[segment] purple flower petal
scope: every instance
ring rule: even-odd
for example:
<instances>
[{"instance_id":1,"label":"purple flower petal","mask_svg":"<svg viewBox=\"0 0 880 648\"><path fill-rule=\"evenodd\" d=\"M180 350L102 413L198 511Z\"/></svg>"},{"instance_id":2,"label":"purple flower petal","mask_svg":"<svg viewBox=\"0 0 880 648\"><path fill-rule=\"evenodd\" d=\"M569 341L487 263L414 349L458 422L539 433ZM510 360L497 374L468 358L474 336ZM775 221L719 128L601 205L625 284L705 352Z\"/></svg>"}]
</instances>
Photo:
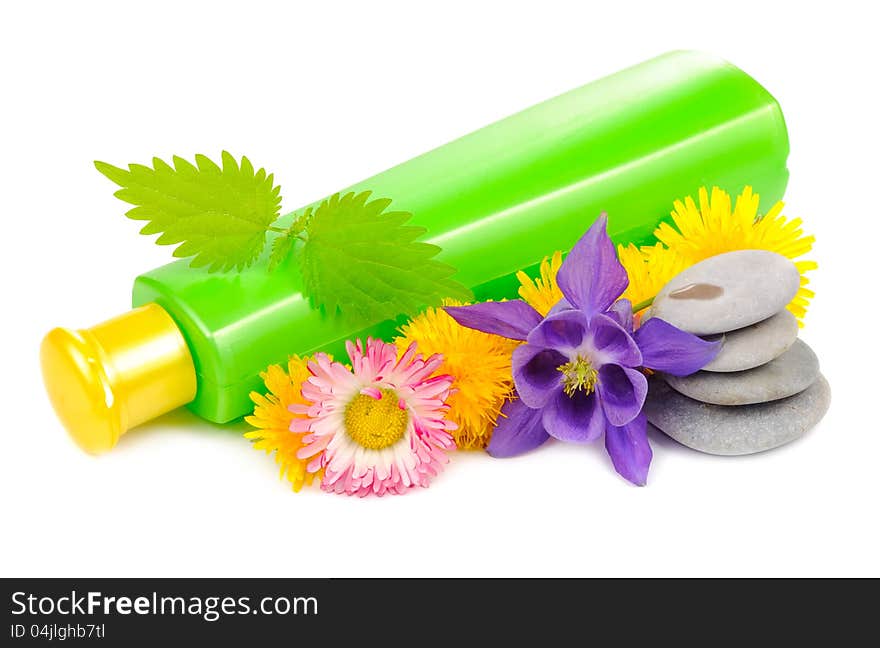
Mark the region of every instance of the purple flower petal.
<instances>
[{"instance_id":1,"label":"purple flower petal","mask_svg":"<svg viewBox=\"0 0 880 648\"><path fill-rule=\"evenodd\" d=\"M646 418L643 413L625 425L617 427L609 424L606 428L605 439L606 449L617 472L627 480L639 486L645 486L652 457L652 451L648 441L646 429Z\"/></svg>"},{"instance_id":2,"label":"purple flower petal","mask_svg":"<svg viewBox=\"0 0 880 648\"><path fill-rule=\"evenodd\" d=\"M512 300L503 302L487 302L458 307L447 306L443 309L457 322L463 326L474 329L512 339L524 341L531 330L541 322L542 316L529 305L520 300Z\"/></svg>"},{"instance_id":3,"label":"purple flower petal","mask_svg":"<svg viewBox=\"0 0 880 648\"><path fill-rule=\"evenodd\" d=\"M605 314L595 314L590 320L590 328L593 335L594 359L597 365L612 363L632 367L642 366L642 354L637 344L631 335L613 318Z\"/></svg>"},{"instance_id":4,"label":"purple flower petal","mask_svg":"<svg viewBox=\"0 0 880 648\"><path fill-rule=\"evenodd\" d=\"M549 316L564 311L571 310L574 308L566 299L562 298L551 308L547 315Z\"/></svg>"},{"instance_id":5,"label":"purple flower petal","mask_svg":"<svg viewBox=\"0 0 880 648\"><path fill-rule=\"evenodd\" d=\"M542 424L542 415L541 410L528 408L520 399L516 398L505 403L501 410L501 414L486 451L493 457L500 458L512 457L536 448L544 443L549 437Z\"/></svg>"},{"instance_id":6,"label":"purple flower petal","mask_svg":"<svg viewBox=\"0 0 880 648\"><path fill-rule=\"evenodd\" d=\"M676 376L686 376L699 370L715 358L721 348L721 341L710 342L681 330L661 319L651 318L644 322L635 333L634 337L642 352L644 366L653 369L663 371Z\"/></svg>"},{"instance_id":7,"label":"purple flower petal","mask_svg":"<svg viewBox=\"0 0 880 648\"><path fill-rule=\"evenodd\" d=\"M598 312L605 312L623 292L628 284L628 277L617 257L615 248L606 232L607 216L603 213L577 243L562 263L557 275L557 283L565 298L574 306L582 310L590 316Z\"/></svg>"},{"instance_id":8,"label":"purple flower petal","mask_svg":"<svg viewBox=\"0 0 880 648\"><path fill-rule=\"evenodd\" d=\"M621 426L630 422L641 412L647 393L647 379L640 371L614 364L606 364L600 368L599 375L598 392L601 398L602 406L605 416L612 425Z\"/></svg>"},{"instance_id":9,"label":"purple flower petal","mask_svg":"<svg viewBox=\"0 0 880 648\"><path fill-rule=\"evenodd\" d=\"M547 403L556 391L561 389L562 374L557 368L567 362L567 357L554 350L532 345L527 343L514 349L512 356L512 365L514 382L521 399L530 408L541 408Z\"/></svg>"},{"instance_id":10,"label":"purple flower petal","mask_svg":"<svg viewBox=\"0 0 880 648\"><path fill-rule=\"evenodd\" d=\"M578 310L564 310L548 316L529 334L528 343L535 346L555 349L564 353L574 350L581 345L589 329L589 323L585 314Z\"/></svg>"},{"instance_id":11,"label":"purple flower petal","mask_svg":"<svg viewBox=\"0 0 880 648\"><path fill-rule=\"evenodd\" d=\"M625 298L616 301L605 314L611 317L629 333L632 334L633 330L633 315L632 304L630 300Z\"/></svg>"},{"instance_id":12,"label":"purple flower petal","mask_svg":"<svg viewBox=\"0 0 880 648\"><path fill-rule=\"evenodd\" d=\"M581 391L570 397L560 389L543 410L543 427L553 437L562 441L584 443L597 439L605 429L606 421L595 393L587 394Z\"/></svg>"}]
</instances>

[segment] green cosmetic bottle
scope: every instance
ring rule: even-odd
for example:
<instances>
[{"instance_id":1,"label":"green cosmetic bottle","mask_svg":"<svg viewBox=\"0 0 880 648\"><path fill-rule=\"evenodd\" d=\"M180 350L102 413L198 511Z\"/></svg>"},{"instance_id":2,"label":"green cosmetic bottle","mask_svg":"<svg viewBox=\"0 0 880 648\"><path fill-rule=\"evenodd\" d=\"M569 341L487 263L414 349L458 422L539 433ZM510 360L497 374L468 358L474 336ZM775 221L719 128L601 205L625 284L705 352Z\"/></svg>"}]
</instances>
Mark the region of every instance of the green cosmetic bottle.
<instances>
[{"instance_id":1,"label":"green cosmetic bottle","mask_svg":"<svg viewBox=\"0 0 880 648\"><path fill-rule=\"evenodd\" d=\"M515 271L535 268L542 258L557 249L568 250L602 210L609 214L609 233L616 242L649 243L656 223L669 213L673 200L714 184L736 194L748 183L771 203L781 198L787 181L788 138L781 110L774 98L751 77L723 60L695 52L672 52L539 104L350 187L393 199L393 208L413 212L412 223L427 228L426 240L443 248L439 258L457 269L456 279L472 288L478 300L516 297ZM46 388L61 420L84 450L99 452L111 448L127 429L184 404L209 421L224 423L250 412L249 391L261 388L259 373L272 363L284 363L292 352L304 355L323 349L341 356L343 340L370 335L391 339L396 322L377 323L366 330L351 330L344 320L315 311L301 293L298 272L283 266L268 274L266 257L241 273L209 274L180 260L139 276L134 282L132 311L88 330L55 329L46 336L41 352Z\"/></svg>"}]
</instances>

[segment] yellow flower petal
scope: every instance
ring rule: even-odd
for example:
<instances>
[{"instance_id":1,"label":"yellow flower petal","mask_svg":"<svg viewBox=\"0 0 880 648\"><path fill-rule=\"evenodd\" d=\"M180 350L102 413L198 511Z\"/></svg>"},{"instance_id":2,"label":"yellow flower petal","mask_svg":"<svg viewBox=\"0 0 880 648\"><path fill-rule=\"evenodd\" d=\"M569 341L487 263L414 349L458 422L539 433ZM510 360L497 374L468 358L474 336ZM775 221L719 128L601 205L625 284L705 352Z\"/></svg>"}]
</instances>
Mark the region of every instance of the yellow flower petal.
<instances>
[{"instance_id":1,"label":"yellow flower petal","mask_svg":"<svg viewBox=\"0 0 880 648\"><path fill-rule=\"evenodd\" d=\"M705 187L699 190L699 208L690 196L683 201L676 201L671 215L674 224L662 223L655 231L655 236L671 252L680 256L688 267L711 256L731 251L747 249L760 249L772 251L793 260L811 251L815 238L803 234L801 219L788 220L782 213L784 203L778 201L763 217L758 214L759 196L747 186L737 199L732 210L730 195L716 187L712 189L711 198ZM817 268L817 263L798 259L795 264L801 274L801 288L788 308L798 319L800 327L813 293L806 286L808 280L804 273Z\"/></svg>"},{"instance_id":2,"label":"yellow flower petal","mask_svg":"<svg viewBox=\"0 0 880 648\"><path fill-rule=\"evenodd\" d=\"M296 415L288 410L290 404L309 404L301 395L300 385L310 376L307 367L307 360L293 355L289 360L287 371L278 365L271 365L261 375L269 392L265 395L253 392L249 395L255 405L254 414L244 418L255 430L247 432L244 436L252 441L254 449L273 453L280 468L280 476L289 480L294 491L300 491L303 485L311 485L316 478L320 481L321 473L316 474L308 473L306 469L307 461L297 458L297 451L303 446L302 439L305 434L289 431L289 425Z\"/></svg>"},{"instance_id":3,"label":"yellow flower petal","mask_svg":"<svg viewBox=\"0 0 880 648\"><path fill-rule=\"evenodd\" d=\"M458 449L485 448L489 441L502 405L512 394L511 355L518 342L461 326L441 308L429 308L400 328L401 336L394 340L401 352L415 341L420 351L426 355L441 353L444 359L436 374L450 374L453 378L453 392L446 401L450 407L448 418L459 426L452 433ZM446 305L462 305L450 300Z\"/></svg>"},{"instance_id":4,"label":"yellow flower petal","mask_svg":"<svg viewBox=\"0 0 880 648\"><path fill-rule=\"evenodd\" d=\"M652 246L644 246L640 248L632 244L626 246L618 245L618 257L629 278L629 284L622 297L630 300L639 311L638 305L654 298L666 283L688 266L684 258L659 243Z\"/></svg>"},{"instance_id":5,"label":"yellow flower petal","mask_svg":"<svg viewBox=\"0 0 880 648\"><path fill-rule=\"evenodd\" d=\"M556 251L549 260L546 256L540 264L540 277L533 280L523 271L519 271L516 275L521 284L518 293L523 300L544 316L564 297L556 282L556 276L562 263L562 251Z\"/></svg>"}]
</instances>

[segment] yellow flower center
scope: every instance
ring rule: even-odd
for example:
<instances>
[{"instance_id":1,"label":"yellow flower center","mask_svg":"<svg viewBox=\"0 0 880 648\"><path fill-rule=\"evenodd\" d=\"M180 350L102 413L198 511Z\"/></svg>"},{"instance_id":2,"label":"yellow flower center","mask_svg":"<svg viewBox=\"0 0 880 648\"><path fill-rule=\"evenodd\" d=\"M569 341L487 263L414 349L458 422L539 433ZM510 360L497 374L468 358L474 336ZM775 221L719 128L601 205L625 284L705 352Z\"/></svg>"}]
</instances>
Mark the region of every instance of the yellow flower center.
<instances>
[{"instance_id":1,"label":"yellow flower center","mask_svg":"<svg viewBox=\"0 0 880 648\"><path fill-rule=\"evenodd\" d=\"M598 372L592 365L588 358L579 354L575 359L559 366L557 369L563 374L563 382L564 392L570 397L575 395L577 391L582 390L587 394L591 393L595 388L598 378Z\"/></svg>"},{"instance_id":2,"label":"yellow flower center","mask_svg":"<svg viewBox=\"0 0 880 648\"><path fill-rule=\"evenodd\" d=\"M406 410L399 408L397 394L391 389L380 389L381 397L377 399L367 394L358 394L345 409L344 422L346 430L353 441L366 448L378 450L391 446L403 437L409 422L409 416Z\"/></svg>"}]
</instances>

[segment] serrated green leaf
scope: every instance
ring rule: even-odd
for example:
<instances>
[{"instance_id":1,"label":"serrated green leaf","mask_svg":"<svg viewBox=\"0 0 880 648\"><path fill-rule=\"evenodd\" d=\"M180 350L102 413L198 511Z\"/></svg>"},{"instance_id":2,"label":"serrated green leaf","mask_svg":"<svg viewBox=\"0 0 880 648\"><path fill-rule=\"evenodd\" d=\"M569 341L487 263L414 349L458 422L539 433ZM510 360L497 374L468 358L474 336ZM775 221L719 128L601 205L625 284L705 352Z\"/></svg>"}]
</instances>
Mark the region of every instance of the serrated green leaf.
<instances>
[{"instance_id":1,"label":"serrated green leaf","mask_svg":"<svg viewBox=\"0 0 880 648\"><path fill-rule=\"evenodd\" d=\"M441 248L415 240L427 230L406 224L412 214L400 211L385 211L392 201L386 199L368 200L371 192L352 193L341 196L337 194L322 202L308 221L306 227L307 238L300 256L300 265L306 292L316 305L333 314L338 312L362 322L375 322L395 317L401 314L412 314L424 306L437 305L446 297L469 301L471 292L452 278L455 268L434 259Z\"/></svg>"},{"instance_id":2,"label":"serrated green leaf","mask_svg":"<svg viewBox=\"0 0 880 648\"><path fill-rule=\"evenodd\" d=\"M295 243L296 239L289 230L280 234L273 240L269 259L268 270L270 272L274 271L288 256Z\"/></svg>"},{"instance_id":3,"label":"serrated green leaf","mask_svg":"<svg viewBox=\"0 0 880 648\"><path fill-rule=\"evenodd\" d=\"M160 234L155 243L162 245L178 245L174 252L175 257L192 257L192 267L207 267L210 272L244 268L252 264L264 248L267 228L278 218L281 202L280 187L273 184L273 176L261 168L257 172L245 156L239 164L228 152L223 151L220 166L203 155L195 155L195 165L177 156L172 158L173 166L158 158L153 158L152 167L131 163L126 170L97 160L94 165L102 174L121 187L115 194L118 198L135 206L125 214L131 219L149 221L141 230L141 234Z\"/></svg>"},{"instance_id":4,"label":"serrated green leaf","mask_svg":"<svg viewBox=\"0 0 880 648\"><path fill-rule=\"evenodd\" d=\"M268 267L269 272L274 271L289 255L296 241L305 229L306 225L311 218L312 208L307 208L304 213L295 218L292 224L273 240L271 248Z\"/></svg>"}]
</instances>

